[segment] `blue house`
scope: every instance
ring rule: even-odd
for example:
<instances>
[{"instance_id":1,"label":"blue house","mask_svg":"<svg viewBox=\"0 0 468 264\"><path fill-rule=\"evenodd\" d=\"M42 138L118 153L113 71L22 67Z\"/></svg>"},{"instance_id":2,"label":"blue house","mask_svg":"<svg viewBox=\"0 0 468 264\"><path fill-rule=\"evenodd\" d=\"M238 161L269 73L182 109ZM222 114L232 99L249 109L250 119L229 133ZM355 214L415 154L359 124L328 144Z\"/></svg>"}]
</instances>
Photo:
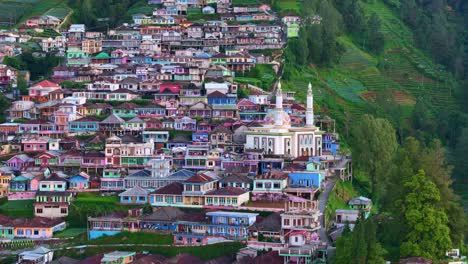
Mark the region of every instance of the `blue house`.
<instances>
[{"instance_id":1,"label":"blue house","mask_svg":"<svg viewBox=\"0 0 468 264\"><path fill-rule=\"evenodd\" d=\"M68 128L71 133L76 132L94 132L98 131L99 127L99 124L100 120L93 116L88 116L69 122L69 128Z\"/></svg>"},{"instance_id":2,"label":"blue house","mask_svg":"<svg viewBox=\"0 0 468 264\"><path fill-rule=\"evenodd\" d=\"M322 173L315 171L294 171L296 172L292 172L288 173L288 185L292 187L313 187L317 188L320 187L320 183L324 180L324 177Z\"/></svg>"},{"instance_id":3,"label":"blue house","mask_svg":"<svg viewBox=\"0 0 468 264\"><path fill-rule=\"evenodd\" d=\"M126 204L146 204L148 203L148 199L149 191L138 186L136 186L119 194L120 200L121 203Z\"/></svg>"},{"instance_id":4,"label":"blue house","mask_svg":"<svg viewBox=\"0 0 468 264\"><path fill-rule=\"evenodd\" d=\"M249 238L249 227L255 223L258 214L254 213L230 212L216 211L205 213L208 220L207 222L192 222L180 221L176 222L176 229L174 233L174 244L179 245L205 245L221 241L226 239L235 240L241 240Z\"/></svg>"},{"instance_id":5,"label":"blue house","mask_svg":"<svg viewBox=\"0 0 468 264\"><path fill-rule=\"evenodd\" d=\"M10 181L9 191L12 192L21 192L30 190L30 179L24 176L20 175L21 176L17 176Z\"/></svg>"},{"instance_id":6,"label":"blue house","mask_svg":"<svg viewBox=\"0 0 468 264\"><path fill-rule=\"evenodd\" d=\"M337 153L340 147L339 138L338 140L338 135L333 133L325 133L323 136L322 146L324 151L329 151L334 154L338 154Z\"/></svg>"},{"instance_id":7,"label":"blue house","mask_svg":"<svg viewBox=\"0 0 468 264\"><path fill-rule=\"evenodd\" d=\"M229 96L219 91L215 91L207 95L208 100L208 104L213 105L235 105L236 103L236 97L234 96Z\"/></svg>"},{"instance_id":8,"label":"blue house","mask_svg":"<svg viewBox=\"0 0 468 264\"><path fill-rule=\"evenodd\" d=\"M89 187L89 178L80 174L73 176L68 179L70 189L77 189L75 190L88 189Z\"/></svg>"}]
</instances>

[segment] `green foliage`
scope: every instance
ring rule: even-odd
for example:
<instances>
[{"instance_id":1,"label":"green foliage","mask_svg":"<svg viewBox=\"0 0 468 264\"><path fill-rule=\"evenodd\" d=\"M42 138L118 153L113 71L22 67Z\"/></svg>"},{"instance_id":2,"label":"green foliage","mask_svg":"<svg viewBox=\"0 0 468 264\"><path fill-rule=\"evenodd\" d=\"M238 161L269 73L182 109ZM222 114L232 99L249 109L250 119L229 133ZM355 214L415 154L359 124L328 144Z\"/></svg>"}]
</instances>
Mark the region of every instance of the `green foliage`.
<instances>
[{"instance_id":1,"label":"green foliage","mask_svg":"<svg viewBox=\"0 0 468 264\"><path fill-rule=\"evenodd\" d=\"M378 199L381 198L384 192L384 183L389 172L388 168L394 158L397 147L395 132L391 124L385 119L378 118L368 115L364 115L360 121L353 126L352 131L352 147L353 157L356 161L357 168L370 177L371 181L371 189L374 197Z\"/></svg>"},{"instance_id":2,"label":"green foliage","mask_svg":"<svg viewBox=\"0 0 468 264\"><path fill-rule=\"evenodd\" d=\"M134 0L105 0L101 1L83 0L68 0L68 5L75 10L72 16L74 23L84 23L88 27L94 30L106 30L108 26L111 27L116 27L121 22L129 19L129 15L123 15L129 10L131 6L139 2L139 8L142 4L142 1ZM105 19L104 21L100 21L100 19ZM134 10L138 10L136 7Z\"/></svg>"},{"instance_id":3,"label":"green foliage","mask_svg":"<svg viewBox=\"0 0 468 264\"><path fill-rule=\"evenodd\" d=\"M185 247L181 247L151 246L153 247L145 246L107 246L88 248L81 250L64 249L55 251L53 255L57 257L66 256L78 259L81 259L99 254L117 250L124 251L131 251L140 252L145 251L150 253L159 254L169 257L175 256L179 254L187 253L205 260L226 256L233 258L238 251L243 245L237 242L232 243L221 243L205 246Z\"/></svg>"},{"instance_id":4,"label":"green foliage","mask_svg":"<svg viewBox=\"0 0 468 264\"><path fill-rule=\"evenodd\" d=\"M50 77L52 68L59 64L59 58L54 55L55 54L48 53L43 57L35 57L29 52L25 52L18 56L11 58L5 58L4 63L5 64L15 68L19 70L28 70L31 75L31 80L35 80L46 79Z\"/></svg>"},{"instance_id":5,"label":"green foliage","mask_svg":"<svg viewBox=\"0 0 468 264\"><path fill-rule=\"evenodd\" d=\"M92 216L100 216L108 214L115 212L125 212L132 207L120 204L117 196L102 196L98 193L90 193L79 193L77 198L72 202L70 207L69 214L65 219L70 227L75 228L82 228L86 227L87 217Z\"/></svg>"},{"instance_id":6,"label":"green foliage","mask_svg":"<svg viewBox=\"0 0 468 264\"><path fill-rule=\"evenodd\" d=\"M376 238L376 224L372 218L364 219L361 217L356 224L353 231L349 231L349 227L346 225L341 237L339 237L336 243L336 254L334 263L339 264L347 264L374 263L376 264L381 263L385 263L383 256L387 253L378 242Z\"/></svg>"},{"instance_id":7,"label":"green foliage","mask_svg":"<svg viewBox=\"0 0 468 264\"><path fill-rule=\"evenodd\" d=\"M441 199L439 191L434 183L427 178L423 170L421 170L404 183L404 188L407 194L401 204L402 211L408 230L403 240L401 247L401 256L421 256L433 259L443 257L447 249L451 249L451 242L449 234L449 229L447 225L448 219L445 213L439 210L436 205Z\"/></svg>"},{"instance_id":8,"label":"green foliage","mask_svg":"<svg viewBox=\"0 0 468 264\"><path fill-rule=\"evenodd\" d=\"M170 245L173 243L173 239L172 235L168 234L160 234L144 232L122 232L112 236L103 236L96 239L90 240L87 243L97 245L118 244L143 244L166 245Z\"/></svg>"},{"instance_id":9,"label":"green foliage","mask_svg":"<svg viewBox=\"0 0 468 264\"><path fill-rule=\"evenodd\" d=\"M66 89L70 89L75 90L73 89L80 90L85 89L85 84L80 82L75 82L66 80L66 81L61 82L60 85L61 87Z\"/></svg>"},{"instance_id":10,"label":"green foliage","mask_svg":"<svg viewBox=\"0 0 468 264\"><path fill-rule=\"evenodd\" d=\"M19 217L32 218L34 215L33 200L11 200L13 201L9 201L1 206L0 207L0 214L6 215L14 218Z\"/></svg>"}]
</instances>

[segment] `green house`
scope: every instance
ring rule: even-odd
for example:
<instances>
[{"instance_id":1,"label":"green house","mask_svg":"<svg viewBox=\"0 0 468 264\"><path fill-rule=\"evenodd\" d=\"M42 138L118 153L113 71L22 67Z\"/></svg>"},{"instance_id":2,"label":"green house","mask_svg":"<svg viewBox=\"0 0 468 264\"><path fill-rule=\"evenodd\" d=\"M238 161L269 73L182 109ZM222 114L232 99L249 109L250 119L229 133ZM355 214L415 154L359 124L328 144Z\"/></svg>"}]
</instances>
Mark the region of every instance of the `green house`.
<instances>
[{"instance_id":1,"label":"green house","mask_svg":"<svg viewBox=\"0 0 468 264\"><path fill-rule=\"evenodd\" d=\"M287 25L287 36L288 38L292 38L299 37L299 32L300 26L296 23L292 23Z\"/></svg>"},{"instance_id":2,"label":"green house","mask_svg":"<svg viewBox=\"0 0 468 264\"><path fill-rule=\"evenodd\" d=\"M136 112L136 108L138 108L138 104L137 106L136 104L127 102L117 106L112 109L112 113L122 118L131 118L136 117L137 113Z\"/></svg>"},{"instance_id":3,"label":"green house","mask_svg":"<svg viewBox=\"0 0 468 264\"><path fill-rule=\"evenodd\" d=\"M372 208L372 203L371 199L364 197L361 196L356 198L351 199L348 203L349 208L353 210L359 210L359 211L364 213L365 218L367 218L370 214L370 212Z\"/></svg>"}]
</instances>

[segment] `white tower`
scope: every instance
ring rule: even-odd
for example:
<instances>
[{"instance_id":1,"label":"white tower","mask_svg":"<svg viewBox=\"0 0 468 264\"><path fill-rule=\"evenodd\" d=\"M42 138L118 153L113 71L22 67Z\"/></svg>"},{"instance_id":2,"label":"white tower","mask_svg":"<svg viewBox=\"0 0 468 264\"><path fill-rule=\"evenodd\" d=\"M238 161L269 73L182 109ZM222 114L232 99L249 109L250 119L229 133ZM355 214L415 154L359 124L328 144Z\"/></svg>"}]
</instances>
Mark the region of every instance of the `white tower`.
<instances>
[{"instance_id":1,"label":"white tower","mask_svg":"<svg viewBox=\"0 0 468 264\"><path fill-rule=\"evenodd\" d=\"M306 118L306 127L313 127L314 125L314 116L313 101L313 97L312 86L310 82L309 82L307 95L307 99Z\"/></svg>"},{"instance_id":2,"label":"white tower","mask_svg":"<svg viewBox=\"0 0 468 264\"><path fill-rule=\"evenodd\" d=\"M276 93L276 98L275 117L275 126L281 127L283 124L283 95L282 93L281 84L279 80L278 83Z\"/></svg>"}]
</instances>

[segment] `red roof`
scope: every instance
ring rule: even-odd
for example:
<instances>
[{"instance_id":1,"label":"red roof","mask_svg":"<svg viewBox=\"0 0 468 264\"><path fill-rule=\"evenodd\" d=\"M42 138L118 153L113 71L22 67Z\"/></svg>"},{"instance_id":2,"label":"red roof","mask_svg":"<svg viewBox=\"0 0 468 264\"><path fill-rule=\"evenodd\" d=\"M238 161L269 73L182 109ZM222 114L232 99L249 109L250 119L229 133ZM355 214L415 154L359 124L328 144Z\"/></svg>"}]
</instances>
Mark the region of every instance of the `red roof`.
<instances>
[{"instance_id":1,"label":"red roof","mask_svg":"<svg viewBox=\"0 0 468 264\"><path fill-rule=\"evenodd\" d=\"M182 195L183 189L183 184L182 184L179 182L174 182L161 188L153 192L155 194L169 194L178 195Z\"/></svg>"},{"instance_id":2,"label":"red roof","mask_svg":"<svg viewBox=\"0 0 468 264\"><path fill-rule=\"evenodd\" d=\"M264 174L260 175L255 178L259 179L270 179L283 180L288 178L288 174L278 170L272 170Z\"/></svg>"},{"instance_id":3,"label":"red roof","mask_svg":"<svg viewBox=\"0 0 468 264\"><path fill-rule=\"evenodd\" d=\"M200 183L213 181L214 180L210 177L204 174L199 174L195 175L186 180L186 182L196 183Z\"/></svg>"},{"instance_id":4,"label":"red roof","mask_svg":"<svg viewBox=\"0 0 468 264\"><path fill-rule=\"evenodd\" d=\"M41 217L34 217L36 218L28 219L23 219L25 218L17 219L13 220L13 226L17 228L19 227L23 227L37 228L39 227L50 228L62 223L64 223L64 220L59 218L52 219Z\"/></svg>"},{"instance_id":5,"label":"red roof","mask_svg":"<svg viewBox=\"0 0 468 264\"><path fill-rule=\"evenodd\" d=\"M53 88L59 88L61 87L57 84L53 82L46 80L44 80L40 82L33 85L32 87L36 87Z\"/></svg>"},{"instance_id":6,"label":"red roof","mask_svg":"<svg viewBox=\"0 0 468 264\"><path fill-rule=\"evenodd\" d=\"M223 196L238 196L248 192L248 191L238 188L229 186L228 187L217 189L207 192L206 195Z\"/></svg>"}]
</instances>

